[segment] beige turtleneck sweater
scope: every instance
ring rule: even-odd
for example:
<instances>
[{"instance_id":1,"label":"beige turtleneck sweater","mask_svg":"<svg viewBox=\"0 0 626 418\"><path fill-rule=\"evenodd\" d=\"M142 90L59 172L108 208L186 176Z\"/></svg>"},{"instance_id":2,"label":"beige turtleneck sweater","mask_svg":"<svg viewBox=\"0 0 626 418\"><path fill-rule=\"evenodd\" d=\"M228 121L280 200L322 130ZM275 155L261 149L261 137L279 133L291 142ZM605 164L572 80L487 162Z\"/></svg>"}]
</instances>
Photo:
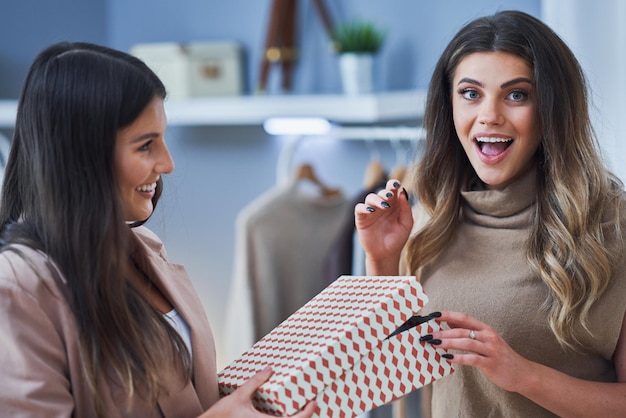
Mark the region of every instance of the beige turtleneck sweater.
<instances>
[{"instance_id":1,"label":"beige turtleneck sweater","mask_svg":"<svg viewBox=\"0 0 626 418\"><path fill-rule=\"evenodd\" d=\"M463 191L463 219L455 239L434 264L422 272L420 277L430 301L426 307L429 311L448 310L465 312L492 326L514 350L530 360L541 363L573 376L588 380L609 382L616 381L616 372L611 360L619 336L626 307L626 248L619 249L619 261L612 282L591 313L590 322L595 338L582 338L592 347L589 353L576 353L562 349L549 328L546 313L540 309L546 297L547 288L537 276L531 273L526 257L526 245L532 220L535 215L535 171L531 171L518 181L503 190L475 190ZM553 414L519 394L504 391L493 384L477 369L469 366L457 366L457 371L433 384L432 417L553 417ZM614 235L606 230L608 245L615 245ZM622 227L625 231L626 211L622 212Z\"/></svg>"}]
</instances>

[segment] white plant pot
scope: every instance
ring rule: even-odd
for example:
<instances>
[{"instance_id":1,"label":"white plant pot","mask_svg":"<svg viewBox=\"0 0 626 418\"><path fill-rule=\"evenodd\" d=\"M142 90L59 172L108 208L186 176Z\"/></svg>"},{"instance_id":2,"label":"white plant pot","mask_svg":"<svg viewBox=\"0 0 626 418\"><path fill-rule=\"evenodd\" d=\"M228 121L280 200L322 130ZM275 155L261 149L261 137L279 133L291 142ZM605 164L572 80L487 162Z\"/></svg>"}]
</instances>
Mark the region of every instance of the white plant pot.
<instances>
[{"instance_id":1,"label":"white plant pot","mask_svg":"<svg viewBox=\"0 0 626 418\"><path fill-rule=\"evenodd\" d=\"M350 95L367 94L373 92L373 68L374 58L372 54L343 53L339 55L339 64L342 83L344 93Z\"/></svg>"}]
</instances>

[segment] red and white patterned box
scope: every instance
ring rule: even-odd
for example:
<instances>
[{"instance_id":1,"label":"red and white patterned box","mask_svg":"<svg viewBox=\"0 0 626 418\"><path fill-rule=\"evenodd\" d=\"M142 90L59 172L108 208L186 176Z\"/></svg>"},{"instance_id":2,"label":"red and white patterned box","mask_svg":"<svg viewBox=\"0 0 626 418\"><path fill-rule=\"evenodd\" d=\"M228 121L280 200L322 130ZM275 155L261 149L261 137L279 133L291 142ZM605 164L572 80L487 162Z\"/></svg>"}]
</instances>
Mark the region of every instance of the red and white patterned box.
<instances>
[{"instance_id":1,"label":"red and white patterned box","mask_svg":"<svg viewBox=\"0 0 626 418\"><path fill-rule=\"evenodd\" d=\"M217 375L221 396L227 395L255 374L270 365L275 373L257 391L252 401L259 410L275 416L289 416L299 411L311 400L317 400L316 417L352 417L399 398L416 389L453 372L453 366L441 356L447 351L420 341L418 337L440 329L438 323L431 320L387 338L394 331L420 310L429 301L415 276L341 276Z\"/></svg>"}]
</instances>

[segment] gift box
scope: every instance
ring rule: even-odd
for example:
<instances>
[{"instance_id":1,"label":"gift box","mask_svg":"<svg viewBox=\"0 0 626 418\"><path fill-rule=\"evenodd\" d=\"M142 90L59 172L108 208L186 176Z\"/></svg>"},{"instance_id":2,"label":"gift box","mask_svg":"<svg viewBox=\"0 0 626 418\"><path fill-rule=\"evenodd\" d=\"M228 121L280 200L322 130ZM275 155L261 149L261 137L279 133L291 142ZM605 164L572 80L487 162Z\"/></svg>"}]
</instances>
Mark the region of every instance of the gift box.
<instances>
[{"instance_id":1,"label":"gift box","mask_svg":"<svg viewBox=\"0 0 626 418\"><path fill-rule=\"evenodd\" d=\"M334 282L255 344L218 374L218 384L222 397L229 394L251 377L269 365L274 371L270 379L259 388L253 397L253 403L257 409L273 416L289 416L299 411L311 400L317 400L316 417L352 417L397 399L416 389L453 372L453 367L442 355L447 351L419 340L420 336L440 329L439 323L427 317L413 325L411 321L428 300L415 276L342 276Z\"/></svg>"}]
</instances>

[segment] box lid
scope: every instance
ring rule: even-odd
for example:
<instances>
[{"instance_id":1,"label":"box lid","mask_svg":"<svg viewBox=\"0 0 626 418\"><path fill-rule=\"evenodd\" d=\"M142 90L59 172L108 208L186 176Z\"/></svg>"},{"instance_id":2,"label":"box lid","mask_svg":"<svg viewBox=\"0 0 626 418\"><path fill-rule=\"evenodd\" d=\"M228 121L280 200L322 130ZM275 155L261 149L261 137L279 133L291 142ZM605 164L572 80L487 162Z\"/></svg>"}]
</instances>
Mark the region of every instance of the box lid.
<instances>
[{"instance_id":1,"label":"box lid","mask_svg":"<svg viewBox=\"0 0 626 418\"><path fill-rule=\"evenodd\" d=\"M415 276L342 276L334 282L255 344L249 350L218 374L219 391L224 395L231 392L255 374L270 364L274 372L270 380L261 386L257 392L254 401L263 411L290 415L298 411L309 401L315 398L325 387L354 366L364 355L380 345L382 341L427 303L427 298Z\"/></svg>"}]
</instances>

